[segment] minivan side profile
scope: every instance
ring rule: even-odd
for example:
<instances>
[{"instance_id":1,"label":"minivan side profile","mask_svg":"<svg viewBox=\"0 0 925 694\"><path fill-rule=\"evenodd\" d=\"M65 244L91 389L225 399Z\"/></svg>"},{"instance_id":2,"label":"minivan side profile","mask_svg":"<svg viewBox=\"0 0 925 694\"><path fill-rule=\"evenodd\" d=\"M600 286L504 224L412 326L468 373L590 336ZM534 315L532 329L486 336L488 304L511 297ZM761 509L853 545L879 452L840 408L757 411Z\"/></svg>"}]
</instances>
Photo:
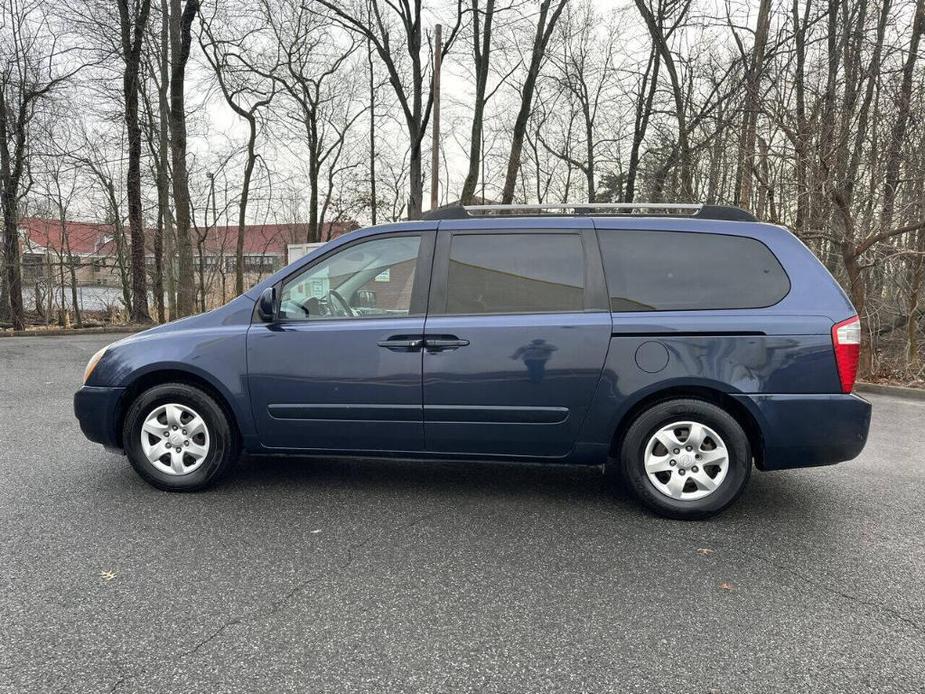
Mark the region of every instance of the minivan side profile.
<instances>
[{"instance_id":1,"label":"minivan side profile","mask_svg":"<svg viewBox=\"0 0 925 694\"><path fill-rule=\"evenodd\" d=\"M73 407L87 438L125 453L140 476L161 490L190 491L208 487L228 471L241 454L336 455L597 465L615 472L648 508L672 518L697 519L720 512L741 494L754 466L763 471L831 464L857 457L866 441L872 407L852 392L860 347L860 325L853 306L827 270L793 234L736 208L686 204L585 204L552 206L459 206L434 210L423 219L362 229L338 238L268 278L219 309L157 327L119 341L92 356Z\"/></svg>"}]
</instances>

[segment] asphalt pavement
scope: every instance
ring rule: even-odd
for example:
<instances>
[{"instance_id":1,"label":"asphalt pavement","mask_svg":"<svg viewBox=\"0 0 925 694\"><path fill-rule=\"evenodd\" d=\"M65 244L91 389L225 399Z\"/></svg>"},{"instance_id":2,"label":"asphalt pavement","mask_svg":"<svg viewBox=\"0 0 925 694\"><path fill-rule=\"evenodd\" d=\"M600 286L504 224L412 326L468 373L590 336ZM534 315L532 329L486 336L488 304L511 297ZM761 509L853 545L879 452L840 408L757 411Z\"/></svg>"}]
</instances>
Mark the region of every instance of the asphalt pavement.
<instances>
[{"instance_id":1,"label":"asphalt pavement","mask_svg":"<svg viewBox=\"0 0 925 694\"><path fill-rule=\"evenodd\" d=\"M688 523L657 518L603 480L599 470L550 466L247 458L222 486L199 495L162 493L141 482L125 460L82 438L70 401L89 355L118 335L0 339L0 691L5 692L757 692L922 692L925 678L925 402L875 395L872 434L860 459L829 468L754 474L746 492L732 508L711 521Z\"/></svg>"}]
</instances>

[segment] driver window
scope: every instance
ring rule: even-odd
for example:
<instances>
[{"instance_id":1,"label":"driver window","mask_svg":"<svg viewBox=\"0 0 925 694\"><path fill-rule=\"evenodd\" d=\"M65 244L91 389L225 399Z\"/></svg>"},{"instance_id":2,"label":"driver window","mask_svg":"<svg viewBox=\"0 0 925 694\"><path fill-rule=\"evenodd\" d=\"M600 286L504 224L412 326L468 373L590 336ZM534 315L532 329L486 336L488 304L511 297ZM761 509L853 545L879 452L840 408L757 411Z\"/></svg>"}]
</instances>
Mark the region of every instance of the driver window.
<instances>
[{"instance_id":1,"label":"driver window","mask_svg":"<svg viewBox=\"0 0 925 694\"><path fill-rule=\"evenodd\" d=\"M420 236L402 236L377 239L355 244L315 264L285 284L281 292L280 318L289 320L343 319L408 316L410 309L413 283L420 241Z\"/></svg>"}]
</instances>

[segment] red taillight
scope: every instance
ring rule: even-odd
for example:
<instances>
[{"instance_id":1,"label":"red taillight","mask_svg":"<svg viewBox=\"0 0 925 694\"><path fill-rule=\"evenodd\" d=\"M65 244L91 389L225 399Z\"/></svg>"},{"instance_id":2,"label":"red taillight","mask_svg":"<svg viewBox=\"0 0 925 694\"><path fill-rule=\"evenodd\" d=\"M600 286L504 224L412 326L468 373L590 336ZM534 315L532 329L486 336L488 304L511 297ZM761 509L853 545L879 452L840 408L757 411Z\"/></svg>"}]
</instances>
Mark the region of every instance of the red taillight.
<instances>
[{"instance_id":1,"label":"red taillight","mask_svg":"<svg viewBox=\"0 0 925 694\"><path fill-rule=\"evenodd\" d=\"M861 339L861 328L859 318L855 316L832 326L832 338L840 381L843 393L850 393L853 388L857 373L860 353Z\"/></svg>"}]
</instances>

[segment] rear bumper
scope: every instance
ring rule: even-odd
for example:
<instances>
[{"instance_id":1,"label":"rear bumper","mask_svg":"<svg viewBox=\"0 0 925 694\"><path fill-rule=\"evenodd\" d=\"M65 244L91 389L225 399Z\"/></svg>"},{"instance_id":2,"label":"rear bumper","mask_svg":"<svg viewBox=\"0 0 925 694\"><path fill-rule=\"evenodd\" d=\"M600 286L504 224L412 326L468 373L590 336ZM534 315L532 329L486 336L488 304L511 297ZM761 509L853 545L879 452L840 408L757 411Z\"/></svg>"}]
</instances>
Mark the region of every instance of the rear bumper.
<instances>
[{"instance_id":1,"label":"rear bumper","mask_svg":"<svg viewBox=\"0 0 925 694\"><path fill-rule=\"evenodd\" d=\"M762 455L758 456L758 467L763 470L770 470L827 465L854 459L862 450L867 441L872 409L870 403L855 394L827 394L823 395L740 395L736 397L754 416L760 427L763 446Z\"/></svg>"},{"instance_id":2,"label":"rear bumper","mask_svg":"<svg viewBox=\"0 0 925 694\"><path fill-rule=\"evenodd\" d=\"M121 449L122 445L117 428L117 419L121 397L125 388L82 386L74 395L74 411L83 433L89 440L103 445L108 448L115 449Z\"/></svg>"}]
</instances>

